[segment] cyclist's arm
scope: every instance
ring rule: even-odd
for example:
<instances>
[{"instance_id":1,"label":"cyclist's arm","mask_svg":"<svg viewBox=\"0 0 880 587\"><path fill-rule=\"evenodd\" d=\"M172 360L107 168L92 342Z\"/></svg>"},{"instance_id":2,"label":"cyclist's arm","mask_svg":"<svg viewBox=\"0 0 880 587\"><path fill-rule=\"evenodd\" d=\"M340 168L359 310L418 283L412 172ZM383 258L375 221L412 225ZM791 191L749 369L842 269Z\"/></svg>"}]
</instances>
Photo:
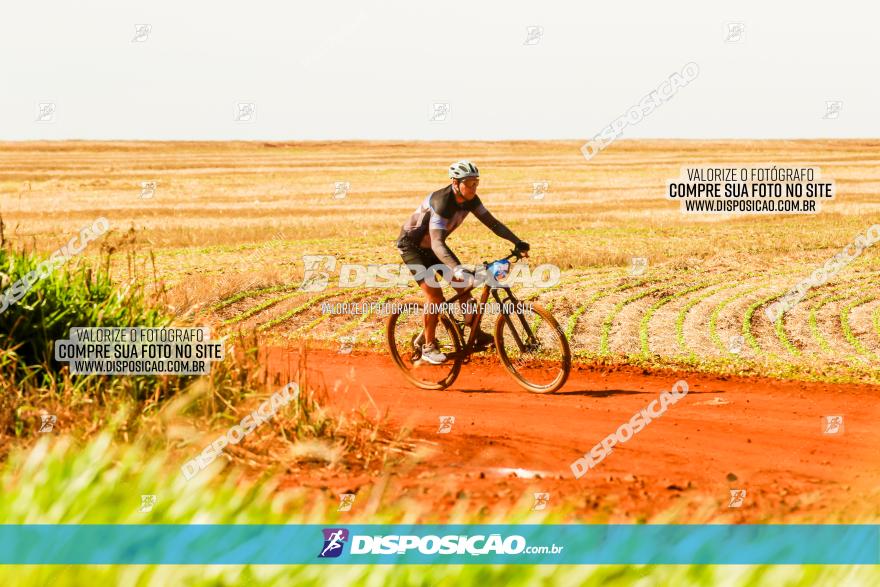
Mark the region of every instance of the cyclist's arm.
<instances>
[{"instance_id":1,"label":"cyclist's arm","mask_svg":"<svg viewBox=\"0 0 880 587\"><path fill-rule=\"evenodd\" d=\"M461 263L457 257L446 243L446 239L449 233L447 229L447 219L435 213L432 213L429 226L429 230L431 242L431 248L441 262L454 269L458 267Z\"/></svg>"},{"instance_id":2,"label":"cyclist's arm","mask_svg":"<svg viewBox=\"0 0 880 587\"><path fill-rule=\"evenodd\" d=\"M498 220L480 203L473 211L475 216L496 235L515 244L522 242L511 230Z\"/></svg>"}]
</instances>

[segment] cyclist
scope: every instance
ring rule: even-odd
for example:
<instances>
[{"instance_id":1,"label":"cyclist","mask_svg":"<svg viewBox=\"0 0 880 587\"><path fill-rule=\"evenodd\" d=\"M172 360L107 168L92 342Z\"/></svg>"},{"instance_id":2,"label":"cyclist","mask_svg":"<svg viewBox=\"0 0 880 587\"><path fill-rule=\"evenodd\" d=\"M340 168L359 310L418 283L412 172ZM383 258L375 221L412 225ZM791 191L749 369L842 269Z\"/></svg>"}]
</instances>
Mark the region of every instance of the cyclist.
<instances>
[{"instance_id":1,"label":"cyclist","mask_svg":"<svg viewBox=\"0 0 880 587\"><path fill-rule=\"evenodd\" d=\"M438 265L446 265L453 270L452 287L465 288L467 271L446 243L447 237L459 226L470 212L498 236L513 243L519 253L529 251L529 244L520 239L485 208L476 192L479 181L479 169L469 160L461 160L450 165L448 174L452 184L428 195L404 224L396 243L403 259L411 271L430 304L440 305L444 300L441 288L427 283L424 278L430 269L418 270L418 266L429 268ZM435 312L424 312L424 331L414 341L417 350L421 350L421 358L430 364L442 364L447 358L439 349L436 340L436 328L439 318ZM486 348L494 342L494 337L480 329L476 338L476 347ZM469 328L477 315L469 312L466 316L466 323ZM468 294L460 303L471 307L473 298Z\"/></svg>"}]
</instances>

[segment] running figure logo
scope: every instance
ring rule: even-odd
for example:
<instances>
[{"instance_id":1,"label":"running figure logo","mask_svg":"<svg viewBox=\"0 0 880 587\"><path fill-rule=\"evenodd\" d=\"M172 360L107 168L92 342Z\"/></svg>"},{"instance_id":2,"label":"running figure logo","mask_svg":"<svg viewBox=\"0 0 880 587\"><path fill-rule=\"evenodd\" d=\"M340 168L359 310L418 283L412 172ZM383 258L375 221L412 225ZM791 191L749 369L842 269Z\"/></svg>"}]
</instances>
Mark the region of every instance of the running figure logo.
<instances>
[{"instance_id":1,"label":"running figure logo","mask_svg":"<svg viewBox=\"0 0 880 587\"><path fill-rule=\"evenodd\" d=\"M549 188L549 181L541 181L539 182L533 182L532 200L544 200L545 195Z\"/></svg>"},{"instance_id":2,"label":"running figure logo","mask_svg":"<svg viewBox=\"0 0 880 587\"><path fill-rule=\"evenodd\" d=\"M350 190L351 184L347 181L336 181L334 184L334 192L333 199L345 199L348 194Z\"/></svg>"},{"instance_id":3,"label":"running figure logo","mask_svg":"<svg viewBox=\"0 0 880 587\"><path fill-rule=\"evenodd\" d=\"M455 416L439 416L440 424L438 433L450 433L454 424L455 420Z\"/></svg>"},{"instance_id":4,"label":"running figure logo","mask_svg":"<svg viewBox=\"0 0 880 587\"><path fill-rule=\"evenodd\" d=\"M336 264L336 258L330 255L303 255L304 271L303 282L300 287L300 291L314 292L318 291L322 291L327 288L330 276L328 271L334 271Z\"/></svg>"},{"instance_id":5,"label":"running figure logo","mask_svg":"<svg viewBox=\"0 0 880 587\"><path fill-rule=\"evenodd\" d=\"M37 104L37 113L36 122L54 122L55 120L56 106L54 102L41 102Z\"/></svg>"},{"instance_id":6,"label":"running figure logo","mask_svg":"<svg viewBox=\"0 0 880 587\"><path fill-rule=\"evenodd\" d=\"M255 121L256 117L256 105L252 102L239 102L235 104L234 111L234 121L242 123L251 123Z\"/></svg>"},{"instance_id":7,"label":"running figure logo","mask_svg":"<svg viewBox=\"0 0 880 587\"><path fill-rule=\"evenodd\" d=\"M543 26L532 25L527 27L527 37L523 44L526 45L537 45L541 40L543 36Z\"/></svg>"},{"instance_id":8,"label":"running figure logo","mask_svg":"<svg viewBox=\"0 0 880 587\"><path fill-rule=\"evenodd\" d=\"M534 493L535 502L532 508L532 511L536 511L545 510L549 502L550 498L550 493L543 492L541 493Z\"/></svg>"},{"instance_id":9,"label":"running figure logo","mask_svg":"<svg viewBox=\"0 0 880 587\"><path fill-rule=\"evenodd\" d=\"M339 338L340 348L337 354L350 355L353 349L353 346L355 342L355 337L351 336L343 336Z\"/></svg>"},{"instance_id":10,"label":"running figure logo","mask_svg":"<svg viewBox=\"0 0 880 587\"><path fill-rule=\"evenodd\" d=\"M142 181L141 184L141 190L140 199L149 199L154 197L156 192L157 186L157 181Z\"/></svg>"},{"instance_id":11,"label":"running figure logo","mask_svg":"<svg viewBox=\"0 0 880 587\"><path fill-rule=\"evenodd\" d=\"M728 507L731 508L738 508L742 506L746 495L746 490L742 489L730 489L730 499Z\"/></svg>"},{"instance_id":12,"label":"running figure logo","mask_svg":"<svg viewBox=\"0 0 880 587\"><path fill-rule=\"evenodd\" d=\"M440 103L433 103L432 106L429 117L429 122L446 122L450 112L450 103L442 102Z\"/></svg>"},{"instance_id":13,"label":"running figure logo","mask_svg":"<svg viewBox=\"0 0 880 587\"><path fill-rule=\"evenodd\" d=\"M141 504L138 510L139 513L147 513L152 512L153 507L157 504L157 496L153 494L149 494L147 495L141 495Z\"/></svg>"},{"instance_id":14,"label":"running figure logo","mask_svg":"<svg viewBox=\"0 0 880 587\"><path fill-rule=\"evenodd\" d=\"M50 414L41 414L41 422L39 430L40 433L52 432L54 426L57 422L57 416Z\"/></svg>"},{"instance_id":15,"label":"running figure logo","mask_svg":"<svg viewBox=\"0 0 880 587\"><path fill-rule=\"evenodd\" d=\"M645 257L631 257L631 264L629 272L631 276L639 276L644 274L648 266L648 259Z\"/></svg>"},{"instance_id":16,"label":"running figure logo","mask_svg":"<svg viewBox=\"0 0 880 587\"><path fill-rule=\"evenodd\" d=\"M823 434L828 435L837 435L842 434L844 424L842 415L823 416Z\"/></svg>"},{"instance_id":17,"label":"running figure logo","mask_svg":"<svg viewBox=\"0 0 880 587\"><path fill-rule=\"evenodd\" d=\"M727 25L727 35L724 42L731 43L738 43L744 40L745 32L745 24L740 22L729 22Z\"/></svg>"},{"instance_id":18,"label":"running figure logo","mask_svg":"<svg viewBox=\"0 0 880 587\"><path fill-rule=\"evenodd\" d=\"M826 101L826 111L822 118L825 119L838 119L840 115L843 102L838 100L833 100L831 101Z\"/></svg>"},{"instance_id":19,"label":"running figure logo","mask_svg":"<svg viewBox=\"0 0 880 587\"><path fill-rule=\"evenodd\" d=\"M340 503L337 512L347 511L351 511L356 495L354 494L340 494Z\"/></svg>"},{"instance_id":20,"label":"running figure logo","mask_svg":"<svg viewBox=\"0 0 880 587\"><path fill-rule=\"evenodd\" d=\"M135 24L134 26L136 30L135 35L131 42L146 42L150 36L152 27L151 24Z\"/></svg>"},{"instance_id":21,"label":"running figure logo","mask_svg":"<svg viewBox=\"0 0 880 587\"><path fill-rule=\"evenodd\" d=\"M744 337L740 335L735 335L730 338L728 347L731 354L739 354L741 353L745 343Z\"/></svg>"},{"instance_id":22,"label":"running figure logo","mask_svg":"<svg viewBox=\"0 0 880 587\"><path fill-rule=\"evenodd\" d=\"M324 536L324 546L317 558L337 558L342 554L344 545L348 540L349 536L349 530L342 528L322 529Z\"/></svg>"}]
</instances>

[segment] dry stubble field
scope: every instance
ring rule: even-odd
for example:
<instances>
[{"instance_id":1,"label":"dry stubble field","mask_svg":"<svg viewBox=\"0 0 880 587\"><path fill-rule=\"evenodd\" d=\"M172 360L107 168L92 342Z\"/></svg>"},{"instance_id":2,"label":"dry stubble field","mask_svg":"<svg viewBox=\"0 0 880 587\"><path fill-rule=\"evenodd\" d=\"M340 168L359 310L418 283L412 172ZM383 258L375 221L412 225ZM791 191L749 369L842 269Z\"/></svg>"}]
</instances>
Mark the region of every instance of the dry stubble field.
<instances>
[{"instance_id":1,"label":"dry stubble field","mask_svg":"<svg viewBox=\"0 0 880 587\"><path fill-rule=\"evenodd\" d=\"M257 330L276 340L312 339L312 345L336 346L341 337L353 338L355 350L381 345L382 317L322 315L320 301L393 301L415 293L415 287L380 290L333 288L317 293L300 292L304 254L335 255L340 263L387 263L400 261L393 244L401 223L425 194L446 184L445 168L453 160L467 156L481 166L481 197L489 209L533 246L532 264L553 263L562 268L562 283L552 288L519 292L553 309L581 360L835 381L880 382L880 297L877 290L880 256L871 248L825 285L815 289L778 324L769 323L762 308L827 261L880 219L880 141L620 141L588 162L580 154L577 142L491 142L195 143L123 142L0 143L0 212L5 223L5 238L18 245L49 253L98 217L105 216L115 230L104 242L115 246L114 269L121 281L132 277L167 286L167 303L179 314L195 311L219 328ZM820 166L824 177L836 180L838 197L815 216L682 216L676 203L664 199L665 181L677 177L683 165L734 164ZM450 239L455 250L470 263L505 254L508 246L471 218ZM629 273L630 257L647 257L650 266L643 275ZM533 199L532 182L549 181L549 189L542 200ZM141 198L143 181L158 181L154 197ZM345 199L333 198L336 181L351 183Z\"/></svg>"}]
</instances>

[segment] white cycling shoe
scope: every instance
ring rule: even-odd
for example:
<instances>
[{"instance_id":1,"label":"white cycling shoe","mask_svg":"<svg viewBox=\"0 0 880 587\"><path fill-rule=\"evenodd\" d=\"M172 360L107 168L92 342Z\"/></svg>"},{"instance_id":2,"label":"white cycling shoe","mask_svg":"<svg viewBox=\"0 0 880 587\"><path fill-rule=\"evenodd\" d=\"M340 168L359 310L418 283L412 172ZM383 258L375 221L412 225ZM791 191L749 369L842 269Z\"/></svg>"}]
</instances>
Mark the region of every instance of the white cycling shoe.
<instances>
[{"instance_id":1,"label":"white cycling shoe","mask_svg":"<svg viewBox=\"0 0 880 587\"><path fill-rule=\"evenodd\" d=\"M431 364L437 365L444 363L447 359L446 355L440 352L435 342L430 344L425 344L422 346L421 359Z\"/></svg>"}]
</instances>

